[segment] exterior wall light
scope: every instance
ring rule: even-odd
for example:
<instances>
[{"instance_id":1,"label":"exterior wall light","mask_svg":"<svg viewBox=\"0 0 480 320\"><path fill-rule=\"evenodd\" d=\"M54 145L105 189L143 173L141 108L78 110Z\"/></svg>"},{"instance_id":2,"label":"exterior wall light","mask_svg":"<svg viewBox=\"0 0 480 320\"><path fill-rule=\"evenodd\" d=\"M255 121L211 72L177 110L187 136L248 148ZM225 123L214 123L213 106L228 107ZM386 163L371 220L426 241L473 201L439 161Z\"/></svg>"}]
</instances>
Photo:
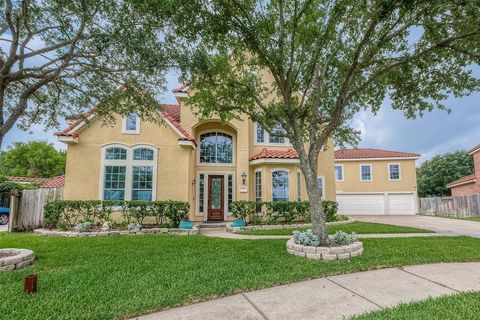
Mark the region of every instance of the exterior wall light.
<instances>
[{"instance_id":1,"label":"exterior wall light","mask_svg":"<svg viewBox=\"0 0 480 320\"><path fill-rule=\"evenodd\" d=\"M245 172L244 171L241 175L243 185L247 185L246 184L247 173Z\"/></svg>"}]
</instances>

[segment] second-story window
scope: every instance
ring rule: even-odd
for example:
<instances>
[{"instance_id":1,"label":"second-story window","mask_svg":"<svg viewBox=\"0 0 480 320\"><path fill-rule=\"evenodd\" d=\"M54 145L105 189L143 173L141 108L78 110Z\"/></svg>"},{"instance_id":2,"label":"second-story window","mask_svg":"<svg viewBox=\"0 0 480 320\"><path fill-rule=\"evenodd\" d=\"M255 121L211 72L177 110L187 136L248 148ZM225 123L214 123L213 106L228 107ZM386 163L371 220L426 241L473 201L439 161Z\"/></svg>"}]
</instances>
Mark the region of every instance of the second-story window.
<instances>
[{"instance_id":1,"label":"second-story window","mask_svg":"<svg viewBox=\"0 0 480 320\"><path fill-rule=\"evenodd\" d=\"M389 164L388 166L389 170L389 179L392 180L400 180L400 164L396 163L397 164Z\"/></svg>"},{"instance_id":2,"label":"second-story window","mask_svg":"<svg viewBox=\"0 0 480 320\"><path fill-rule=\"evenodd\" d=\"M140 119L136 113L132 113L128 115L123 119L122 132L126 134L139 134L140 132Z\"/></svg>"},{"instance_id":3,"label":"second-story window","mask_svg":"<svg viewBox=\"0 0 480 320\"><path fill-rule=\"evenodd\" d=\"M254 129L255 131L255 141L254 139L255 144L264 145L288 145L290 140L284 136L286 132L284 128L279 124L275 125L272 129L270 134L263 128L261 124L255 123Z\"/></svg>"},{"instance_id":4,"label":"second-story window","mask_svg":"<svg viewBox=\"0 0 480 320\"><path fill-rule=\"evenodd\" d=\"M364 164L360 165L360 177L361 181L371 181L372 179L372 168L370 164Z\"/></svg>"},{"instance_id":5,"label":"second-story window","mask_svg":"<svg viewBox=\"0 0 480 320\"><path fill-rule=\"evenodd\" d=\"M200 163L223 164L229 164L233 163L233 137L225 133L215 132L211 132L200 135Z\"/></svg>"}]
</instances>

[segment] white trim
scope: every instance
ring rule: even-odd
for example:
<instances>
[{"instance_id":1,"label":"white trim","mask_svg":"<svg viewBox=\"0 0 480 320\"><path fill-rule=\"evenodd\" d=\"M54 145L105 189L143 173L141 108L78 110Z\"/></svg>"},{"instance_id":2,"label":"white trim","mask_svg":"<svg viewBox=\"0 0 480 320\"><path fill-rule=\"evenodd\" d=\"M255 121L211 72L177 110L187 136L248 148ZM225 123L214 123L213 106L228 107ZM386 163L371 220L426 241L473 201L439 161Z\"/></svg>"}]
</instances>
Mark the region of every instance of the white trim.
<instances>
[{"instance_id":1,"label":"white trim","mask_svg":"<svg viewBox=\"0 0 480 320\"><path fill-rule=\"evenodd\" d=\"M296 179L297 185L296 183L297 191L296 189L297 195L297 201L301 201L302 199L302 178L301 180L302 173L300 169L297 169L296 174Z\"/></svg>"},{"instance_id":2,"label":"white trim","mask_svg":"<svg viewBox=\"0 0 480 320\"><path fill-rule=\"evenodd\" d=\"M390 157L388 158L359 158L341 159L334 159L335 162L352 161L372 161L391 160L416 160L421 158L419 157Z\"/></svg>"},{"instance_id":3,"label":"white trim","mask_svg":"<svg viewBox=\"0 0 480 320\"><path fill-rule=\"evenodd\" d=\"M74 133L76 132L91 121L92 119L96 117L96 112L91 113L86 119L84 119L78 124L75 127L68 131L69 135L70 133Z\"/></svg>"},{"instance_id":4,"label":"white trim","mask_svg":"<svg viewBox=\"0 0 480 320\"><path fill-rule=\"evenodd\" d=\"M176 97L180 97L185 98L183 97L188 97L188 93L182 92L174 92L174 96Z\"/></svg>"},{"instance_id":5,"label":"white trim","mask_svg":"<svg viewBox=\"0 0 480 320\"><path fill-rule=\"evenodd\" d=\"M196 190L195 192L197 197L195 203L195 216L204 217L203 221L208 221L208 194L209 190L208 183L208 177L211 175L224 175L224 221L227 221L228 216L232 214L228 210L228 175L231 174L232 176L232 201L235 201L236 197L236 173L233 171L205 171L201 170L196 172L197 181L199 181L200 174L204 174L204 182L205 180L204 189L204 212L199 212L199 202L200 198L199 193L199 183L196 183Z\"/></svg>"},{"instance_id":6,"label":"white trim","mask_svg":"<svg viewBox=\"0 0 480 320\"><path fill-rule=\"evenodd\" d=\"M173 123L168 120L162 112L159 112L160 117L161 117L163 122L167 123L179 136L183 138L187 138Z\"/></svg>"},{"instance_id":7,"label":"white trim","mask_svg":"<svg viewBox=\"0 0 480 320\"><path fill-rule=\"evenodd\" d=\"M77 144L78 142L78 137L66 136L57 136L57 140L64 143L69 144Z\"/></svg>"},{"instance_id":8,"label":"white trim","mask_svg":"<svg viewBox=\"0 0 480 320\"><path fill-rule=\"evenodd\" d=\"M292 147L292 145L287 137L284 137L285 141L284 143L273 143L269 142L270 138L270 134L264 129L263 128L264 134L264 142L257 142L257 127L258 123L254 121L254 125L253 127L254 131L253 138L253 144L256 146L269 146L273 147L278 146L285 146Z\"/></svg>"},{"instance_id":9,"label":"white trim","mask_svg":"<svg viewBox=\"0 0 480 320\"><path fill-rule=\"evenodd\" d=\"M372 164L364 163L360 163L362 164L359 164L360 177L360 181L363 182L369 182L373 181L373 169ZM362 166L369 166L370 168L370 178L369 180L363 179L362 178Z\"/></svg>"},{"instance_id":10,"label":"white trim","mask_svg":"<svg viewBox=\"0 0 480 320\"><path fill-rule=\"evenodd\" d=\"M458 186L474 183L476 182L476 178L473 178L473 179L457 183L453 184L450 184L445 187L449 188L456 187Z\"/></svg>"},{"instance_id":11,"label":"white trim","mask_svg":"<svg viewBox=\"0 0 480 320\"><path fill-rule=\"evenodd\" d=\"M343 182L344 180L344 165L342 164L335 164L334 167L335 181L339 182ZM336 171L336 167L341 167L342 177L342 179L337 179Z\"/></svg>"},{"instance_id":12,"label":"white trim","mask_svg":"<svg viewBox=\"0 0 480 320\"><path fill-rule=\"evenodd\" d=\"M125 134L136 134L136 135L140 134L140 118L137 113L133 113L131 114L135 114L136 118L135 120L136 122L135 126L135 130L127 130L126 126L127 124L127 118L128 116L123 117L122 122L122 133Z\"/></svg>"},{"instance_id":13,"label":"white trim","mask_svg":"<svg viewBox=\"0 0 480 320\"><path fill-rule=\"evenodd\" d=\"M189 140L178 140L178 144L182 146L189 146L193 148L194 149L196 149L195 143L193 141Z\"/></svg>"},{"instance_id":14,"label":"white trim","mask_svg":"<svg viewBox=\"0 0 480 320\"><path fill-rule=\"evenodd\" d=\"M401 164L399 163L389 163L387 164L388 172L388 180L391 181L401 181ZM397 179L392 179L391 176L391 171L390 166L393 165L397 165L398 167L399 178Z\"/></svg>"},{"instance_id":15,"label":"white trim","mask_svg":"<svg viewBox=\"0 0 480 320\"><path fill-rule=\"evenodd\" d=\"M381 191L375 192L377 191L367 192L347 192L337 191L336 194L339 195L357 195L364 194L368 195L379 194L383 195L387 192L383 191ZM392 194L415 194L415 191L389 191L386 193Z\"/></svg>"},{"instance_id":16,"label":"white trim","mask_svg":"<svg viewBox=\"0 0 480 320\"><path fill-rule=\"evenodd\" d=\"M155 147L149 144L142 144L140 143L129 146L122 143L109 143L101 146L100 176L99 191L99 199L104 199L104 182L105 166L125 166L125 177L124 200L131 200L132 192L132 184L133 166L148 166L152 167L152 201L156 201L157 181L158 153L158 148ZM126 149L126 160L113 160L105 159L105 155L106 149L116 147ZM134 150L140 148L145 148L153 151L153 160L133 160L133 156Z\"/></svg>"},{"instance_id":17,"label":"white trim","mask_svg":"<svg viewBox=\"0 0 480 320\"><path fill-rule=\"evenodd\" d=\"M250 165L265 164L299 164L301 160L297 159L290 159L268 158L262 158L260 159L250 160Z\"/></svg>"},{"instance_id":18,"label":"white trim","mask_svg":"<svg viewBox=\"0 0 480 320\"><path fill-rule=\"evenodd\" d=\"M474 155L476 153L480 150L480 146L478 148L477 146L474 150L473 148L471 151L470 150L468 154L470 155Z\"/></svg>"},{"instance_id":19,"label":"white trim","mask_svg":"<svg viewBox=\"0 0 480 320\"><path fill-rule=\"evenodd\" d=\"M207 129L209 130L204 130L197 133L198 137L198 149L196 158L196 162L197 166L216 167L224 166L225 167L235 167L236 165L236 135L235 135L228 131L220 129ZM201 135L208 133L221 133L226 134L232 138L232 163L210 163L200 162L201 146Z\"/></svg>"},{"instance_id":20,"label":"white trim","mask_svg":"<svg viewBox=\"0 0 480 320\"><path fill-rule=\"evenodd\" d=\"M264 190L263 181L264 183L263 170L261 169L255 169L254 172L254 177L253 181L254 189L253 195L254 201L257 201L257 183L256 178L257 173L260 173L260 200L263 200Z\"/></svg>"}]
</instances>

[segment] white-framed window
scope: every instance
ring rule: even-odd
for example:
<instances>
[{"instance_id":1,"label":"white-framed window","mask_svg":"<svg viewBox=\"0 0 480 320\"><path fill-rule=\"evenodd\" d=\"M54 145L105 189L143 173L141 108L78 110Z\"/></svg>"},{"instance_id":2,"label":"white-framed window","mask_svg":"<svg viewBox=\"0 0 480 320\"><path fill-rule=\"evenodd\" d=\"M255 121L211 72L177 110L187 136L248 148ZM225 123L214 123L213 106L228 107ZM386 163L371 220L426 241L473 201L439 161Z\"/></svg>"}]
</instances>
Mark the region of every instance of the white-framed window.
<instances>
[{"instance_id":1,"label":"white-framed window","mask_svg":"<svg viewBox=\"0 0 480 320\"><path fill-rule=\"evenodd\" d=\"M219 132L207 132L200 135L200 142L199 163L206 164L233 164L233 137L227 133Z\"/></svg>"},{"instance_id":2,"label":"white-framed window","mask_svg":"<svg viewBox=\"0 0 480 320\"><path fill-rule=\"evenodd\" d=\"M228 213L231 213L232 211L233 193L233 175L231 174L227 174L227 205Z\"/></svg>"},{"instance_id":3,"label":"white-framed window","mask_svg":"<svg viewBox=\"0 0 480 320\"><path fill-rule=\"evenodd\" d=\"M401 180L400 165L399 163L389 163L388 166L389 180Z\"/></svg>"},{"instance_id":4,"label":"white-framed window","mask_svg":"<svg viewBox=\"0 0 480 320\"><path fill-rule=\"evenodd\" d=\"M262 175L261 171L255 171L255 201L261 201L262 199Z\"/></svg>"},{"instance_id":5,"label":"white-framed window","mask_svg":"<svg viewBox=\"0 0 480 320\"><path fill-rule=\"evenodd\" d=\"M261 124L255 122L254 129L255 132L254 137L254 145L264 145L287 146L291 145L289 139L284 136L286 130L279 124L273 127L270 134L263 128Z\"/></svg>"},{"instance_id":6,"label":"white-framed window","mask_svg":"<svg viewBox=\"0 0 480 320\"><path fill-rule=\"evenodd\" d=\"M205 212L204 207L205 209L204 203L205 205L205 174L201 173L200 175L199 173L199 195L198 199L199 213L203 213Z\"/></svg>"},{"instance_id":7,"label":"white-framed window","mask_svg":"<svg viewBox=\"0 0 480 320\"><path fill-rule=\"evenodd\" d=\"M144 200L148 201L155 200L156 180L156 167L157 149L151 146L145 145L135 145L130 147L121 144L103 146L102 150L100 192L100 198L104 200Z\"/></svg>"},{"instance_id":8,"label":"white-framed window","mask_svg":"<svg viewBox=\"0 0 480 320\"><path fill-rule=\"evenodd\" d=\"M140 132L140 118L136 113L132 113L123 118L122 129L122 133L127 134L139 134Z\"/></svg>"},{"instance_id":9,"label":"white-framed window","mask_svg":"<svg viewBox=\"0 0 480 320\"><path fill-rule=\"evenodd\" d=\"M272 171L272 201L276 202L277 201L289 201L289 172L286 170L279 170L281 169Z\"/></svg>"},{"instance_id":10,"label":"white-framed window","mask_svg":"<svg viewBox=\"0 0 480 320\"><path fill-rule=\"evenodd\" d=\"M323 176L318 176L317 179L317 186L320 191L322 199L325 195L325 180Z\"/></svg>"},{"instance_id":11,"label":"white-framed window","mask_svg":"<svg viewBox=\"0 0 480 320\"><path fill-rule=\"evenodd\" d=\"M361 164L360 167L360 180L363 181L372 181L373 179L372 169L372 165L370 164Z\"/></svg>"},{"instance_id":12,"label":"white-framed window","mask_svg":"<svg viewBox=\"0 0 480 320\"><path fill-rule=\"evenodd\" d=\"M301 201L302 199L302 193L301 176L301 172L299 169L296 174L297 182L297 201Z\"/></svg>"},{"instance_id":13,"label":"white-framed window","mask_svg":"<svg viewBox=\"0 0 480 320\"><path fill-rule=\"evenodd\" d=\"M344 169L343 165L335 165L335 180L338 181L343 181L344 179Z\"/></svg>"}]
</instances>

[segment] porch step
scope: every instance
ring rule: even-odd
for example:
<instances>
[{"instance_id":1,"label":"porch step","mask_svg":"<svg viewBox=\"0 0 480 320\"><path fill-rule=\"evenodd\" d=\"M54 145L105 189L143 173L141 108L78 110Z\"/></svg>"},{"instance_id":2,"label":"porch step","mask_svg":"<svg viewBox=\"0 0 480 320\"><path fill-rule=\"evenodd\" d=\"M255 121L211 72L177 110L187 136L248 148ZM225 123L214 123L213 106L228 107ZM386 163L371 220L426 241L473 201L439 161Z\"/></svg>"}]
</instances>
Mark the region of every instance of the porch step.
<instances>
[{"instance_id":1,"label":"porch step","mask_svg":"<svg viewBox=\"0 0 480 320\"><path fill-rule=\"evenodd\" d=\"M214 230L225 229L226 227L226 222L205 222L200 224L197 226L201 229L199 230Z\"/></svg>"}]
</instances>

